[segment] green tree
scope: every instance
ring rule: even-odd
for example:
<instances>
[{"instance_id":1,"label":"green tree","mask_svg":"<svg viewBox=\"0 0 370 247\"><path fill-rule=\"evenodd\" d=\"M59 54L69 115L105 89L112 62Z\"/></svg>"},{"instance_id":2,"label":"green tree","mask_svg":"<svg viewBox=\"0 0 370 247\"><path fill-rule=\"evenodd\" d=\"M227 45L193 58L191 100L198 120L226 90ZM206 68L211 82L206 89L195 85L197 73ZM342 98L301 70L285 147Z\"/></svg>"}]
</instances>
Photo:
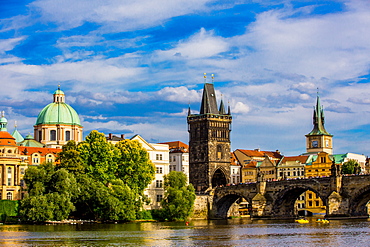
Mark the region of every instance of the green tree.
<instances>
[{"instance_id":1,"label":"green tree","mask_svg":"<svg viewBox=\"0 0 370 247\"><path fill-rule=\"evenodd\" d=\"M355 160L351 159L343 163L342 168L342 174L359 174L361 170L359 163Z\"/></svg>"},{"instance_id":2,"label":"green tree","mask_svg":"<svg viewBox=\"0 0 370 247\"><path fill-rule=\"evenodd\" d=\"M20 207L20 214L27 220L40 222L50 220L61 220L66 219L74 208L71 200L77 192L76 181L74 176L64 169L56 170L56 167L51 163L46 163L39 166L27 168L24 178L25 182L27 185L27 193L25 197L21 202Z\"/></svg>"},{"instance_id":3,"label":"green tree","mask_svg":"<svg viewBox=\"0 0 370 247\"><path fill-rule=\"evenodd\" d=\"M193 210L194 202L196 197L194 188L191 184L187 185L186 181L187 179L186 175L182 172L173 171L164 176L164 185L165 193L164 198L161 202L163 214L169 220L185 220L192 214Z\"/></svg>"},{"instance_id":4,"label":"green tree","mask_svg":"<svg viewBox=\"0 0 370 247\"><path fill-rule=\"evenodd\" d=\"M84 163L81 157L81 153L78 150L78 146L74 140L70 140L72 141L67 142L67 144L62 147L62 151L58 155L58 159L60 162L59 168L64 168L70 172L74 174L80 174L85 172L86 170L86 163Z\"/></svg>"},{"instance_id":5,"label":"green tree","mask_svg":"<svg viewBox=\"0 0 370 247\"><path fill-rule=\"evenodd\" d=\"M116 144L116 148L119 150L119 154L117 170L116 174L118 178L125 182L134 192L141 196L147 186L151 183L154 178L155 170L155 166L149 159L147 151L143 148L139 142L134 140L123 140Z\"/></svg>"},{"instance_id":6,"label":"green tree","mask_svg":"<svg viewBox=\"0 0 370 247\"><path fill-rule=\"evenodd\" d=\"M78 144L78 150L80 153L82 161L87 169L87 172L93 176L96 179L106 184L111 180L115 179L115 174L117 167L117 159L120 152L115 148L113 144L107 142L104 134L94 130L86 137L86 140Z\"/></svg>"}]
</instances>

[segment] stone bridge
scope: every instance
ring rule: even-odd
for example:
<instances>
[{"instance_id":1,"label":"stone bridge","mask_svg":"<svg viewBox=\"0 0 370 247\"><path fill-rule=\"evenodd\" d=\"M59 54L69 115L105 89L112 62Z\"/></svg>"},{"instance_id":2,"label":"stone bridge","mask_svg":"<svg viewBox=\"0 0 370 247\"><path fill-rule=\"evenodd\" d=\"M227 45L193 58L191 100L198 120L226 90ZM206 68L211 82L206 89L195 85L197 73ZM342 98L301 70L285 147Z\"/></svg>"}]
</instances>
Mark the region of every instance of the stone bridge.
<instances>
[{"instance_id":1,"label":"stone bridge","mask_svg":"<svg viewBox=\"0 0 370 247\"><path fill-rule=\"evenodd\" d=\"M252 206L251 217L257 217L288 218L295 217L294 206L296 199L304 192L308 190L315 192L318 197L320 197L326 207L326 217L368 217L367 204L370 199L370 175L343 176L338 176L319 178L303 179L268 182L260 182L248 184L242 184L217 188L212 191L208 203L208 218L226 218L229 209L238 199L243 198Z\"/></svg>"}]
</instances>

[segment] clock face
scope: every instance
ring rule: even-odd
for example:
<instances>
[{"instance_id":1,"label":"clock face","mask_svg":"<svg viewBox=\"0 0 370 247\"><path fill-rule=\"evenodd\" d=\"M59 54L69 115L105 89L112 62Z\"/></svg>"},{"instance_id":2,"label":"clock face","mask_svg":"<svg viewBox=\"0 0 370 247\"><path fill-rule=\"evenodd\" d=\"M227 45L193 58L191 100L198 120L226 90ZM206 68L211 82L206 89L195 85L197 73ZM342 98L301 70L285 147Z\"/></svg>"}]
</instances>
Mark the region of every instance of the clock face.
<instances>
[{"instance_id":1,"label":"clock face","mask_svg":"<svg viewBox=\"0 0 370 247\"><path fill-rule=\"evenodd\" d=\"M314 147L318 147L318 141L312 141L312 146Z\"/></svg>"}]
</instances>

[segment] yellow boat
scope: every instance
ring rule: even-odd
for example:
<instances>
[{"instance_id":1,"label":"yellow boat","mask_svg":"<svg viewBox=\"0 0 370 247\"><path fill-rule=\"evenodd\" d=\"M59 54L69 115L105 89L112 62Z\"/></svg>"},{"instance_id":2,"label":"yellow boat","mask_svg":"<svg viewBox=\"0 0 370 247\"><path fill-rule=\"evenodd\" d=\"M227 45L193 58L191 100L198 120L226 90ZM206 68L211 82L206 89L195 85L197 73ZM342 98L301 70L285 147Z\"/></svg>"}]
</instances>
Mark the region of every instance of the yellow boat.
<instances>
[{"instance_id":1,"label":"yellow boat","mask_svg":"<svg viewBox=\"0 0 370 247\"><path fill-rule=\"evenodd\" d=\"M321 223L325 224L329 223L329 220L325 219L317 219L316 221L317 223Z\"/></svg>"},{"instance_id":2,"label":"yellow boat","mask_svg":"<svg viewBox=\"0 0 370 247\"><path fill-rule=\"evenodd\" d=\"M295 220L295 222L303 224L308 223L309 223L309 220L305 219L299 219Z\"/></svg>"}]
</instances>

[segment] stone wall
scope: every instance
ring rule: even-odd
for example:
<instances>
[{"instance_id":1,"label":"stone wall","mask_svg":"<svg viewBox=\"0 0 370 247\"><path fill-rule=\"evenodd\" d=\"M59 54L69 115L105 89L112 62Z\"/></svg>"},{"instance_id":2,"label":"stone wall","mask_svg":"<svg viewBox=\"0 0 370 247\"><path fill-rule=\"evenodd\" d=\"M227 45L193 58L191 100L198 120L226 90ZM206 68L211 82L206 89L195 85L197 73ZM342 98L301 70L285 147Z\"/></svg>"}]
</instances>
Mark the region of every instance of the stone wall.
<instances>
[{"instance_id":1,"label":"stone wall","mask_svg":"<svg viewBox=\"0 0 370 247\"><path fill-rule=\"evenodd\" d=\"M208 195L197 195L194 203L194 207L192 219L208 219L208 216L212 199L212 196Z\"/></svg>"}]
</instances>

